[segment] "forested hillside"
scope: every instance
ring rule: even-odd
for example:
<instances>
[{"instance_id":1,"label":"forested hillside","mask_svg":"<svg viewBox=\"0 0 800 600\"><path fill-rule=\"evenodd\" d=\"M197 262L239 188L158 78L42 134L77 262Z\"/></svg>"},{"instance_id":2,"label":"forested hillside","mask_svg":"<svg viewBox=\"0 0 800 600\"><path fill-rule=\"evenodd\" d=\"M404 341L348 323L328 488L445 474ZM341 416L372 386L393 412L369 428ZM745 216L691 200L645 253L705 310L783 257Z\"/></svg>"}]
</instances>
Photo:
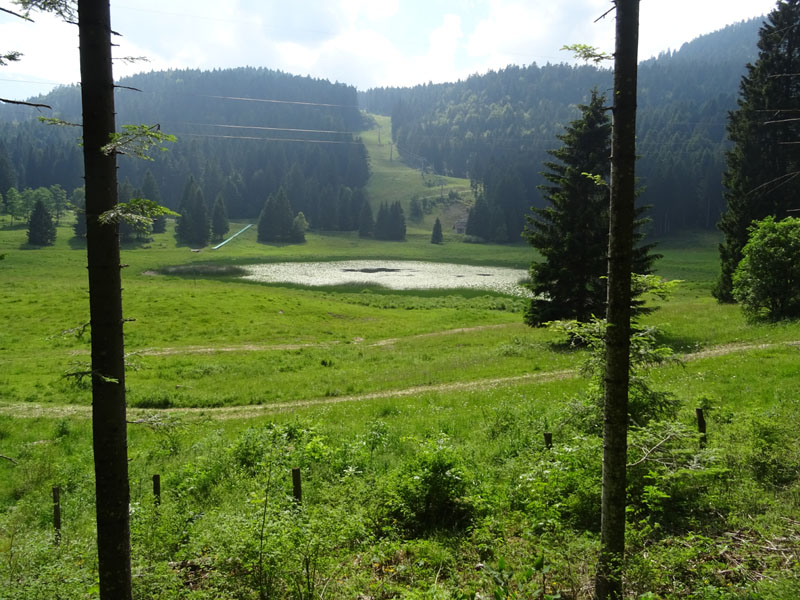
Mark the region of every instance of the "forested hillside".
<instances>
[{"instance_id":1,"label":"forested hillside","mask_svg":"<svg viewBox=\"0 0 800 600\"><path fill-rule=\"evenodd\" d=\"M367 111L392 115L392 135L404 160L417 167L423 165L437 173L469 177L482 193L492 216L491 223L479 219L482 230L475 233L496 241L517 240L524 224L524 215L531 205L542 206L543 200L537 187L544 182L540 173L551 149L561 145L556 137L578 113L577 105L587 102L594 86L602 93L611 87L611 72L605 67L560 65L512 66L455 83L422 85L412 88L384 88L368 90L359 97ZM753 19L698 38L680 49L641 63L639 74L638 150L641 156L638 171L643 188L641 203L652 205L653 228L661 234L685 228L714 228L723 207L721 181L726 143L725 128L728 111L735 107L739 81L747 62L755 59L757 34L762 19Z\"/></svg>"},{"instance_id":2,"label":"forested hillside","mask_svg":"<svg viewBox=\"0 0 800 600\"><path fill-rule=\"evenodd\" d=\"M216 71L179 70L141 74L120 81L116 99L119 124L160 124L163 131L177 135L180 143L168 144L170 150L153 161L120 158L120 181L134 188L144 187L148 169L153 174L160 202L175 210L190 176L199 183L209 208L220 193L232 218L257 218L268 196L283 186L295 212L302 211L313 227L336 230L353 219L339 217L340 198L348 198L366 184L369 174L365 148L352 134L362 128L355 87L262 69L242 68ZM36 121L37 113L28 107L2 107L0 113L0 195L10 187L33 188L58 184L69 190L82 185L82 160L77 141L80 132L71 127L50 126ZM43 113L74 123L81 120L79 88L62 87L34 101L51 105L55 110Z\"/></svg>"}]
</instances>

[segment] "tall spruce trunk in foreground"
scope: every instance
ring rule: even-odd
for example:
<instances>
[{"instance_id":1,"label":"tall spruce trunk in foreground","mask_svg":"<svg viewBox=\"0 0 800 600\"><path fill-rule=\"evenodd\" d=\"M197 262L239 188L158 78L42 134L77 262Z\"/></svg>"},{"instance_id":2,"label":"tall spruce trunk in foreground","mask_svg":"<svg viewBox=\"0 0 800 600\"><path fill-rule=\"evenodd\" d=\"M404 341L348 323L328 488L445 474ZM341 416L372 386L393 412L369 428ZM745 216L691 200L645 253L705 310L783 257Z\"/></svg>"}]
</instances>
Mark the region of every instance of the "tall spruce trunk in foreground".
<instances>
[{"instance_id":1,"label":"tall spruce trunk in foreground","mask_svg":"<svg viewBox=\"0 0 800 600\"><path fill-rule=\"evenodd\" d=\"M625 546L626 480L631 295L631 273L635 208L635 135L636 111L639 0L616 0L616 30L612 137L610 218L608 264L608 289L606 349L603 450L603 463L601 513L601 553L595 585L595 598L599 600L622 600L622 568Z\"/></svg>"},{"instance_id":2,"label":"tall spruce trunk in foreground","mask_svg":"<svg viewBox=\"0 0 800 600\"><path fill-rule=\"evenodd\" d=\"M111 54L110 6L108 0L78 0L82 108L83 112L83 147L85 176L87 243L91 331L92 407L93 446L95 467L97 534L100 596L103 600L129 600L131 596L129 501L122 303L118 224L98 222L99 216L117 204L116 155L102 151L115 129L114 94Z\"/></svg>"}]
</instances>

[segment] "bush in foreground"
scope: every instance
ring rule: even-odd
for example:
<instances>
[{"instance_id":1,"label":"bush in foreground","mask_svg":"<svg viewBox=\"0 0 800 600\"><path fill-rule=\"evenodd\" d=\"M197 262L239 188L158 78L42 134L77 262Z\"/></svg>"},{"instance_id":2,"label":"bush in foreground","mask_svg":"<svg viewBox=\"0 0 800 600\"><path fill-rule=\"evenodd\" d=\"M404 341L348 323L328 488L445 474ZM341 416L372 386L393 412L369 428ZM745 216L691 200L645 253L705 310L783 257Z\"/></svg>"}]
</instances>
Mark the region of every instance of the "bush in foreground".
<instances>
[{"instance_id":1,"label":"bush in foreground","mask_svg":"<svg viewBox=\"0 0 800 600\"><path fill-rule=\"evenodd\" d=\"M750 229L749 240L743 250L743 257L733 275L733 294L750 320L766 320L775 321L800 317L800 240L800 218L787 218L777 222L770 216L762 220L754 222Z\"/></svg>"}]
</instances>

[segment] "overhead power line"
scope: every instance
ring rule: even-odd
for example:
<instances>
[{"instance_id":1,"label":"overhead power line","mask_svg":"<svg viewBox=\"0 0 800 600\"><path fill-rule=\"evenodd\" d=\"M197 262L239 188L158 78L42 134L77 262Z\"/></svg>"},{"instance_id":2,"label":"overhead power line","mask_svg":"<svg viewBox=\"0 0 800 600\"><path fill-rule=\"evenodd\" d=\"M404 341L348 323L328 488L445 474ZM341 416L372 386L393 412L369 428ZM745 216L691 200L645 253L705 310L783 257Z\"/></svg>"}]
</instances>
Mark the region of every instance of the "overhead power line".
<instances>
[{"instance_id":1,"label":"overhead power line","mask_svg":"<svg viewBox=\"0 0 800 600\"><path fill-rule=\"evenodd\" d=\"M236 125L224 124L196 123L185 123L185 125L215 127L220 128L245 129L275 131L301 132L306 133L320 133L357 135L357 132L330 130L304 129L292 128L286 128L259 126Z\"/></svg>"},{"instance_id":2,"label":"overhead power line","mask_svg":"<svg viewBox=\"0 0 800 600\"><path fill-rule=\"evenodd\" d=\"M358 145L362 142L352 141L342 141L328 140L306 139L282 138L276 138L252 136L235 136L206 134L182 133L181 135L205 138L228 139L250 140L263 141L287 142L325 144L335 144Z\"/></svg>"},{"instance_id":3,"label":"overhead power line","mask_svg":"<svg viewBox=\"0 0 800 600\"><path fill-rule=\"evenodd\" d=\"M237 97L213 95L208 95L198 94L198 96L203 97L228 100L243 101L269 103L273 103L299 105L344 108L353 108L358 109L358 105L348 105L334 104L284 100L241 97Z\"/></svg>"}]
</instances>

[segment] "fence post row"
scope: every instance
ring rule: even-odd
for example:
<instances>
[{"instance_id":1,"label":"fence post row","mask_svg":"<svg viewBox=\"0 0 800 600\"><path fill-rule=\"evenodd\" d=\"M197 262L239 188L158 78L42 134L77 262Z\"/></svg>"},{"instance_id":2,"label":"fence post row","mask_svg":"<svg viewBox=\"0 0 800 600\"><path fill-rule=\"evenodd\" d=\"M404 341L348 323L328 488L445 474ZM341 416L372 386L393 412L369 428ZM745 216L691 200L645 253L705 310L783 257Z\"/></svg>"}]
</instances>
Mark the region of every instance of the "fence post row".
<instances>
[{"instance_id":1,"label":"fence post row","mask_svg":"<svg viewBox=\"0 0 800 600\"><path fill-rule=\"evenodd\" d=\"M706 421L703 412L703 408L697 408L696 411L697 422L697 426L699 437L699 444L700 448L705 448L707 442L706 425Z\"/></svg>"},{"instance_id":2,"label":"fence post row","mask_svg":"<svg viewBox=\"0 0 800 600\"><path fill-rule=\"evenodd\" d=\"M153 486L154 503L157 506L161 504L161 483L159 474L154 474L152 478Z\"/></svg>"},{"instance_id":3,"label":"fence post row","mask_svg":"<svg viewBox=\"0 0 800 600\"><path fill-rule=\"evenodd\" d=\"M60 493L60 487L58 486L52 487L53 508L54 543L58 545L61 538L61 516Z\"/></svg>"},{"instance_id":4,"label":"fence post row","mask_svg":"<svg viewBox=\"0 0 800 600\"><path fill-rule=\"evenodd\" d=\"M302 503L302 498L301 477L300 468L294 467L292 471L293 493L294 499L298 504Z\"/></svg>"}]
</instances>

